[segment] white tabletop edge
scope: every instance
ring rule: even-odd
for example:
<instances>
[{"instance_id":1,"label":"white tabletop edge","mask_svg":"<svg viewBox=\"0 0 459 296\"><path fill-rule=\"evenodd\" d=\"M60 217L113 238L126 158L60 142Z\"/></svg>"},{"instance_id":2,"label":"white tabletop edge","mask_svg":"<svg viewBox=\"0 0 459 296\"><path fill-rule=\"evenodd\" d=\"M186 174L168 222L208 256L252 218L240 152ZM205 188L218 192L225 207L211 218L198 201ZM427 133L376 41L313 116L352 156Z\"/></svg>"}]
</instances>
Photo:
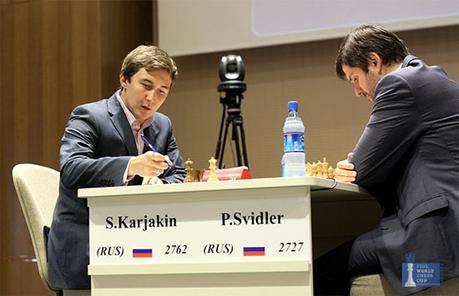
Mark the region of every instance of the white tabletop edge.
<instances>
[{"instance_id":1,"label":"white tabletop edge","mask_svg":"<svg viewBox=\"0 0 459 296\"><path fill-rule=\"evenodd\" d=\"M261 178L229 181L207 182L183 183L160 185L117 186L111 187L83 188L78 190L78 198L117 196L130 195L134 194L139 195L157 193L169 193L192 192L226 190L238 190L287 187L298 187L311 186L313 190L322 189L333 189L365 194L365 190L354 184L336 182L332 179L328 179L305 176L307 177L271 178Z\"/></svg>"}]
</instances>

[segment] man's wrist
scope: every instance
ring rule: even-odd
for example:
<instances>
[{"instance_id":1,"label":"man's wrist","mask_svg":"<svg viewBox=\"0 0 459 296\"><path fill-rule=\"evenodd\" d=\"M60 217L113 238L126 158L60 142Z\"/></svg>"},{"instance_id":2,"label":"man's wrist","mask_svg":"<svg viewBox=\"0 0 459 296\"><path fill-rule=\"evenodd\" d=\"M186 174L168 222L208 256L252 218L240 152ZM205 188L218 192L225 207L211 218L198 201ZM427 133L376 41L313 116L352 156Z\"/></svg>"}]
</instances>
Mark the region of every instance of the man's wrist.
<instances>
[{"instance_id":1,"label":"man's wrist","mask_svg":"<svg viewBox=\"0 0 459 296\"><path fill-rule=\"evenodd\" d=\"M135 163L135 156L131 157L128 163L127 168L127 178L133 178L136 174L134 169Z\"/></svg>"}]
</instances>

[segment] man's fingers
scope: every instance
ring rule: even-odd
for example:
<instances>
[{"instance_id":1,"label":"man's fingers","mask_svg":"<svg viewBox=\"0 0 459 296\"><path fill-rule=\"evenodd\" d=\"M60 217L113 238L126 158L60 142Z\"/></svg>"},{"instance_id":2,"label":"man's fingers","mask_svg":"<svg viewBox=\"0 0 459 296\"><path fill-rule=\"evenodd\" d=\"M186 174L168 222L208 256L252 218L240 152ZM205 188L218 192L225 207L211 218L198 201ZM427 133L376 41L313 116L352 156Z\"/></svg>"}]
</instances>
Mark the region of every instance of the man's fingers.
<instances>
[{"instance_id":1,"label":"man's fingers","mask_svg":"<svg viewBox=\"0 0 459 296\"><path fill-rule=\"evenodd\" d=\"M172 166L172 162L168 156L166 154L165 158L165 162L170 166Z\"/></svg>"},{"instance_id":2,"label":"man's fingers","mask_svg":"<svg viewBox=\"0 0 459 296\"><path fill-rule=\"evenodd\" d=\"M354 169L354 165L347 160L342 160L337 163L337 168L345 169L348 170L352 170Z\"/></svg>"},{"instance_id":3,"label":"man's fingers","mask_svg":"<svg viewBox=\"0 0 459 296\"><path fill-rule=\"evenodd\" d=\"M354 166L346 160L346 161L342 161L337 164L341 163L341 165L336 168L334 172L334 178L336 181L350 183L354 182L356 180L357 172L351 169L354 167Z\"/></svg>"},{"instance_id":4,"label":"man's fingers","mask_svg":"<svg viewBox=\"0 0 459 296\"><path fill-rule=\"evenodd\" d=\"M157 152L155 152L149 151L144 154L147 156L151 159L157 161L164 161L165 158L166 157L161 154Z\"/></svg>"},{"instance_id":5,"label":"man's fingers","mask_svg":"<svg viewBox=\"0 0 459 296\"><path fill-rule=\"evenodd\" d=\"M155 152L150 151L135 157L134 158L130 165L129 172L128 170L129 175L139 175L143 177L155 177L163 174L165 170L169 168L167 161L171 162L168 157Z\"/></svg>"},{"instance_id":6,"label":"man's fingers","mask_svg":"<svg viewBox=\"0 0 459 296\"><path fill-rule=\"evenodd\" d=\"M351 177L339 176L335 176L334 179L339 182L349 183L353 183L355 181L355 177Z\"/></svg>"},{"instance_id":7,"label":"man's fingers","mask_svg":"<svg viewBox=\"0 0 459 296\"><path fill-rule=\"evenodd\" d=\"M356 179L356 172L347 170L335 169L335 174L334 178L336 181L343 182L351 183L355 181Z\"/></svg>"},{"instance_id":8,"label":"man's fingers","mask_svg":"<svg viewBox=\"0 0 459 296\"><path fill-rule=\"evenodd\" d=\"M165 169L166 169L173 164L172 163L167 155L166 156L156 152L148 151L146 153L150 159L154 161L157 164L153 165L158 168Z\"/></svg>"},{"instance_id":9,"label":"man's fingers","mask_svg":"<svg viewBox=\"0 0 459 296\"><path fill-rule=\"evenodd\" d=\"M338 168L336 169L335 170L335 176L351 177L355 178L357 174L357 172L352 170L345 170Z\"/></svg>"}]
</instances>

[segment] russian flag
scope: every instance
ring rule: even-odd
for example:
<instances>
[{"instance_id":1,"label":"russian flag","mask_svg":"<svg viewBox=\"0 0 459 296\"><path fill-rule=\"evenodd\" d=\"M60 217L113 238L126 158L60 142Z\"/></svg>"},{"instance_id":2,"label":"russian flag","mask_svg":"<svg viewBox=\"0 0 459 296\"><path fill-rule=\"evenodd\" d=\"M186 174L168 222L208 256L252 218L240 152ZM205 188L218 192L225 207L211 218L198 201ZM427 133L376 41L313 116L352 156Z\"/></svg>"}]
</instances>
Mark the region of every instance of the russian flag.
<instances>
[{"instance_id":1,"label":"russian flag","mask_svg":"<svg viewBox=\"0 0 459 296\"><path fill-rule=\"evenodd\" d=\"M265 256L265 247L244 247L243 250L243 255L246 256Z\"/></svg>"},{"instance_id":2,"label":"russian flag","mask_svg":"<svg viewBox=\"0 0 459 296\"><path fill-rule=\"evenodd\" d=\"M132 254L134 258L151 258L152 256L152 249L133 249L133 254Z\"/></svg>"}]
</instances>

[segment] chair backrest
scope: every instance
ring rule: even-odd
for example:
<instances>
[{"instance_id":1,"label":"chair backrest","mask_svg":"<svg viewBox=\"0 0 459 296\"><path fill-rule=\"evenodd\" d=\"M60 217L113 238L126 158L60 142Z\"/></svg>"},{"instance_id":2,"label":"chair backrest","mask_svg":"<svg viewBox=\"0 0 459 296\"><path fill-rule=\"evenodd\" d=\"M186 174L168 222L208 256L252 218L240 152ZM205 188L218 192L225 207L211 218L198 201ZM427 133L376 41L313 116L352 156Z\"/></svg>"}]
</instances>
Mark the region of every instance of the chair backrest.
<instances>
[{"instance_id":1,"label":"chair backrest","mask_svg":"<svg viewBox=\"0 0 459 296\"><path fill-rule=\"evenodd\" d=\"M59 188L59 172L53 169L33 164L18 164L13 169L12 174L14 184L29 231L37 262L39 273L42 280L49 290L54 291L50 286L49 282L45 244L43 234L43 228L45 225L50 226L52 220L54 207L58 196Z\"/></svg>"}]
</instances>

